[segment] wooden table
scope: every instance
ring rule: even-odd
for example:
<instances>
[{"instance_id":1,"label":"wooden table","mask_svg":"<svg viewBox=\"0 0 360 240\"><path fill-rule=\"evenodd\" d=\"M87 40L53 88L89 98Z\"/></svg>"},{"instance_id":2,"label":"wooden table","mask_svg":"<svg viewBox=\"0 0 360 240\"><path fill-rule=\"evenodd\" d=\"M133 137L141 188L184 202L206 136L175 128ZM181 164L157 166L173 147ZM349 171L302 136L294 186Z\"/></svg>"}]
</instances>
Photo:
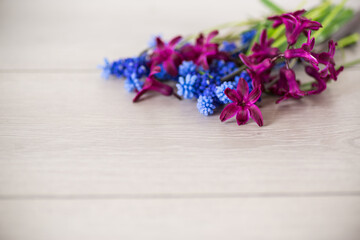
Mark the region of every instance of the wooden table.
<instances>
[{"instance_id":1,"label":"wooden table","mask_svg":"<svg viewBox=\"0 0 360 240\"><path fill-rule=\"evenodd\" d=\"M0 5L0 240L129 239L196 239L217 240L221 239L328 240L360 240L360 67L354 67L346 70L337 82L330 84L328 90L319 96L307 97L299 101L288 101L275 106L273 98L264 99L261 107L266 125L260 129L253 121L239 128L233 120L223 124L219 120L219 114L209 117L200 116L195 101L179 101L175 98L152 95L145 101L135 104L131 100L134 96L123 90L123 80L102 80L96 67L105 55L111 59L135 55L145 46L150 35L162 32L166 38L178 33L187 34L224 22L260 16L268 11L258 2L222 1L165 1L87 1L83 0L49 1L42 0L24 1L1 0ZM345 52L344 62L359 57L359 46ZM284 3L285 8L293 9L297 3ZM350 6L359 7L359 1L349 1Z\"/></svg>"}]
</instances>

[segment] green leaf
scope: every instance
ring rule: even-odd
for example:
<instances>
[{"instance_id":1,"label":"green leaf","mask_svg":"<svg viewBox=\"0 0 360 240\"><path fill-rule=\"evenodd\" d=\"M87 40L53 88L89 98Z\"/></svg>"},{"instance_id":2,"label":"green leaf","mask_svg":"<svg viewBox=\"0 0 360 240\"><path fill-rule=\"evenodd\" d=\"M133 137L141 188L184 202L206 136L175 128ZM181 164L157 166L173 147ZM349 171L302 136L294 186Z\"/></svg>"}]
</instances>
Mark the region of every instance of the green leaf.
<instances>
[{"instance_id":1,"label":"green leaf","mask_svg":"<svg viewBox=\"0 0 360 240\"><path fill-rule=\"evenodd\" d=\"M334 7L330 13L328 13L324 20L321 22L323 26L324 27L318 30L318 31L313 34L313 37L317 38L318 37L328 28L330 24L332 24L334 20L342 9L344 8L344 5L347 0L342 0L340 4Z\"/></svg>"},{"instance_id":2,"label":"green leaf","mask_svg":"<svg viewBox=\"0 0 360 240\"><path fill-rule=\"evenodd\" d=\"M337 49L338 47L338 49L343 48L352 44L354 44L359 41L360 34L359 33L355 33L353 34L352 34L339 40L338 43Z\"/></svg>"}]
</instances>

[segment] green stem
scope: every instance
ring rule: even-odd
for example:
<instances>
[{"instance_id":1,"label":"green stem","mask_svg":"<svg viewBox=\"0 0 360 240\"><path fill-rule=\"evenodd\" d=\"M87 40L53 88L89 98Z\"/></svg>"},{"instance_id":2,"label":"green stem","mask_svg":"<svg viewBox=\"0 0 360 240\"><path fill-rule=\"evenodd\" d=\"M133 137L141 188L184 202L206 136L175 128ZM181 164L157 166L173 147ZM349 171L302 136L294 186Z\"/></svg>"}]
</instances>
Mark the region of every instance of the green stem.
<instances>
[{"instance_id":1,"label":"green stem","mask_svg":"<svg viewBox=\"0 0 360 240\"><path fill-rule=\"evenodd\" d=\"M346 68L351 67L355 65L360 64L360 59L356 59L356 60L349 62L348 62L344 64L343 63L344 68Z\"/></svg>"},{"instance_id":2,"label":"green stem","mask_svg":"<svg viewBox=\"0 0 360 240\"><path fill-rule=\"evenodd\" d=\"M322 34L325 29L327 29L328 25L336 18L339 12L343 9L344 5L345 4L347 0L342 0L340 4L334 7L333 9L322 22L322 26L324 26L321 28L312 35L315 39Z\"/></svg>"},{"instance_id":3,"label":"green stem","mask_svg":"<svg viewBox=\"0 0 360 240\"><path fill-rule=\"evenodd\" d=\"M359 41L360 34L359 33L355 33L353 34L352 34L348 36L341 39L337 42L338 44L337 48L340 49L350 45L354 44Z\"/></svg>"},{"instance_id":4,"label":"green stem","mask_svg":"<svg viewBox=\"0 0 360 240\"><path fill-rule=\"evenodd\" d=\"M233 72L225 76L221 79L221 82L229 81L230 80L235 77L235 76L239 74L247 68L244 64L243 66L242 66Z\"/></svg>"}]
</instances>

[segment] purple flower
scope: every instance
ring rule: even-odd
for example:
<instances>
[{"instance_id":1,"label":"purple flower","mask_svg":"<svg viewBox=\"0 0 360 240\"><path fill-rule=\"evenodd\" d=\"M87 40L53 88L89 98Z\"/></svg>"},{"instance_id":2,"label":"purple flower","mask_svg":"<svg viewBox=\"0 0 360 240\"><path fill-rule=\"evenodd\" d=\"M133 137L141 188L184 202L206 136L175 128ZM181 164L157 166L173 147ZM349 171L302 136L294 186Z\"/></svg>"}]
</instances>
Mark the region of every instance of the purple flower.
<instances>
[{"instance_id":1,"label":"purple flower","mask_svg":"<svg viewBox=\"0 0 360 240\"><path fill-rule=\"evenodd\" d=\"M172 95L173 91L173 88L156 80L155 76L153 76L161 71L161 69L158 65L151 70L151 71L149 75L146 79L142 89L137 93L133 100L133 102L134 102L138 101L140 97L144 94L149 91L155 91L160 93L166 96L168 96Z\"/></svg>"},{"instance_id":2,"label":"purple flower","mask_svg":"<svg viewBox=\"0 0 360 240\"><path fill-rule=\"evenodd\" d=\"M181 36L178 36L174 38L167 44L165 44L158 36L156 39L156 48L153 53L150 57L150 64L151 68L152 68L162 63L164 67L167 72L172 76L177 76L178 72L178 67L181 63L182 61L182 57L180 53L175 50L175 47L180 40L181 40Z\"/></svg>"},{"instance_id":3,"label":"purple flower","mask_svg":"<svg viewBox=\"0 0 360 240\"><path fill-rule=\"evenodd\" d=\"M325 90L327 86L326 83L329 79L327 76L327 78L323 78L316 69L310 66L306 66L305 69L306 73L313 78L318 82L311 85L317 89L309 91L305 94L310 95L318 94Z\"/></svg>"},{"instance_id":4,"label":"purple flower","mask_svg":"<svg viewBox=\"0 0 360 240\"><path fill-rule=\"evenodd\" d=\"M186 44L181 50L182 53L186 61L192 61L198 66L202 66L204 70L208 70L209 69L209 65L213 59L229 60L228 59L228 55L224 52L219 51L218 48L218 44L212 43L211 42L212 39L217 35L218 35L218 31L213 31L205 38L203 34L199 34L201 35L196 39L196 44L194 45Z\"/></svg>"},{"instance_id":5,"label":"purple flower","mask_svg":"<svg viewBox=\"0 0 360 240\"><path fill-rule=\"evenodd\" d=\"M250 60L255 63L259 63L263 61L264 59L268 58L272 58L278 55L279 53L279 49L277 48L271 48L271 44L273 43L274 39L267 39L267 33L266 29L264 30L263 30L261 34L259 43L255 43L252 48L251 51L252 49L253 54L249 56Z\"/></svg>"},{"instance_id":6,"label":"purple flower","mask_svg":"<svg viewBox=\"0 0 360 240\"><path fill-rule=\"evenodd\" d=\"M337 77L339 73L343 70L343 67L340 67L340 71L336 71L335 68L335 64L334 57L337 44L337 43L332 40L330 40L329 43L329 48L328 52L324 52L319 54L313 53L313 54L316 58L318 62L326 66L322 69L320 73L322 77L326 77L328 75L328 71L329 73L331 78L335 80L337 80Z\"/></svg>"},{"instance_id":7,"label":"purple flower","mask_svg":"<svg viewBox=\"0 0 360 240\"><path fill-rule=\"evenodd\" d=\"M314 56L315 54L311 52L313 50L315 42L315 38L311 38L311 31L308 31L308 38L306 43L302 44L301 48L297 49L289 49L284 52L284 57L288 59L297 58L301 58L308 62L312 64L314 68L318 70L318 59Z\"/></svg>"},{"instance_id":8,"label":"purple flower","mask_svg":"<svg viewBox=\"0 0 360 240\"><path fill-rule=\"evenodd\" d=\"M248 68L248 72L253 82L254 89L255 88L260 85L261 85L262 82L267 82L270 78L269 74L273 65L273 63L269 57L265 59L261 62L257 64L253 63L245 54L240 54L239 56L242 61Z\"/></svg>"},{"instance_id":9,"label":"purple flower","mask_svg":"<svg viewBox=\"0 0 360 240\"><path fill-rule=\"evenodd\" d=\"M280 78L277 84L277 87L285 93L281 98L276 101L276 103L280 103L280 102L289 98L293 98L298 99L306 94L302 91L301 91L297 82L295 72L291 69L283 68L281 69L280 70Z\"/></svg>"},{"instance_id":10,"label":"purple flower","mask_svg":"<svg viewBox=\"0 0 360 240\"><path fill-rule=\"evenodd\" d=\"M275 28L282 24L286 25L285 26L285 34L287 38L287 41L289 45L290 46L294 45L297 41L302 32L306 34L308 30L317 30L323 26L319 23L320 22L312 21L302 16L301 15L306 12L304 11L306 10L301 10L291 13L287 13L277 16L270 17L267 19L274 21L273 26Z\"/></svg>"},{"instance_id":11,"label":"purple flower","mask_svg":"<svg viewBox=\"0 0 360 240\"><path fill-rule=\"evenodd\" d=\"M229 99L234 102L227 105L223 110L220 116L220 120L223 122L231 118L236 115L237 124L242 125L248 122L250 116L259 126L263 126L263 120L261 112L259 108L255 105L256 101L260 98L261 94L261 90L260 86L253 89L249 94L249 90L247 82L242 78L240 78L236 90L230 88L226 88L224 92Z\"/></svg>"},{"instance_id":12,"label":"purple flower","mask_svg":"<svg viewBox=\"0 0 360 240\"><path fill-rule=\"evenodd\" d=\"M323 76L320 72L319 74L318 70L310 66L306 66L305 69L306 73L310 76L314 78L317 82L312 84L313 85L311 86L316 88L305 93L308 95L313 95L318 94L325 90L327 86L327 82L331 79L331 75ZM345 68L341 67L337 70L335 70L335 76L337 77L341 71Z\"/></svg>"}]
</instances>

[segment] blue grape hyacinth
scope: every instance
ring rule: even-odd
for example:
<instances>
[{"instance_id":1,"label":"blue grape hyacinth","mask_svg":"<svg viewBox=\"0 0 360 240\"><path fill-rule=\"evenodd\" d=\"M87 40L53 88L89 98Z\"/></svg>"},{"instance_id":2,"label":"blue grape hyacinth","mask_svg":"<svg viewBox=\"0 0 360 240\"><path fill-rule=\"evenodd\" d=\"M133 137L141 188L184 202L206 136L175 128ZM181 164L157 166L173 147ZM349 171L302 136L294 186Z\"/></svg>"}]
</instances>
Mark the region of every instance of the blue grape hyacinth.
<instances>
[{"instance_id":1,"label":"blue grape hyacinth","mask_svg":"<svg viewBox=\"0 0 360 240\"><path fill-rule=\"evenodd\" d=\"M139 91L141 90L144 83L138 78L137 77L135 73L132 74L132 75L125 80L124 88L129 92Z\"/></svg>"},{"instance_id":2,"label":"blue grape hyacinth","mask_svg":"<svg viewBox=\"0 0 360 240\"><path fill-rule=\"evenodd\" d=\"M217 86L215 91L216 95L222 104L227 104L231 102L232 102L225 94L224 92L226 88L235 89L236 87L236 83L235 81L233 82L225 82L223 83L219 86Z\"/></svg>"},{"instance_id":3,"label":"blue grape hyacinth","mask_svg":"<svg viewBox=\"0 0 360 240\"><path fill-rule=\"evenodd\" d=\"M196 72L196 68L197 66L192 62L194 61L183 61L181 65L179 67L179 75L184 76L185 76L189 74L195 74Z\"/></svg>"},{"instance_id":4,"label":"blue grape hyacinth","mask_svg":"<svg viewBox=\"0 0 360 240\"><path fill-rule=\"evenodd\" d=\"M190 99L194 97L195 89L194 85L197 79L197 76L195 75L187 74L185 78L181 76L179 78L179 83L176 84L178 91L177 90L178 95L182 96L187 99Z\"/></svg>"},{"instance_id":5,"label":"blue grape hyacinth","mask_svg":"<svg viewBox=\"0 0 360 240\"><path fill-rule=\"evenodd\" d=\"M215 102L213 97L206 95L202 95L198 98L197 103L197 107L199 111L202 115L208 116L213 114L215 109L217 106L216 102Z\"/></svg>"}]
</instances>

